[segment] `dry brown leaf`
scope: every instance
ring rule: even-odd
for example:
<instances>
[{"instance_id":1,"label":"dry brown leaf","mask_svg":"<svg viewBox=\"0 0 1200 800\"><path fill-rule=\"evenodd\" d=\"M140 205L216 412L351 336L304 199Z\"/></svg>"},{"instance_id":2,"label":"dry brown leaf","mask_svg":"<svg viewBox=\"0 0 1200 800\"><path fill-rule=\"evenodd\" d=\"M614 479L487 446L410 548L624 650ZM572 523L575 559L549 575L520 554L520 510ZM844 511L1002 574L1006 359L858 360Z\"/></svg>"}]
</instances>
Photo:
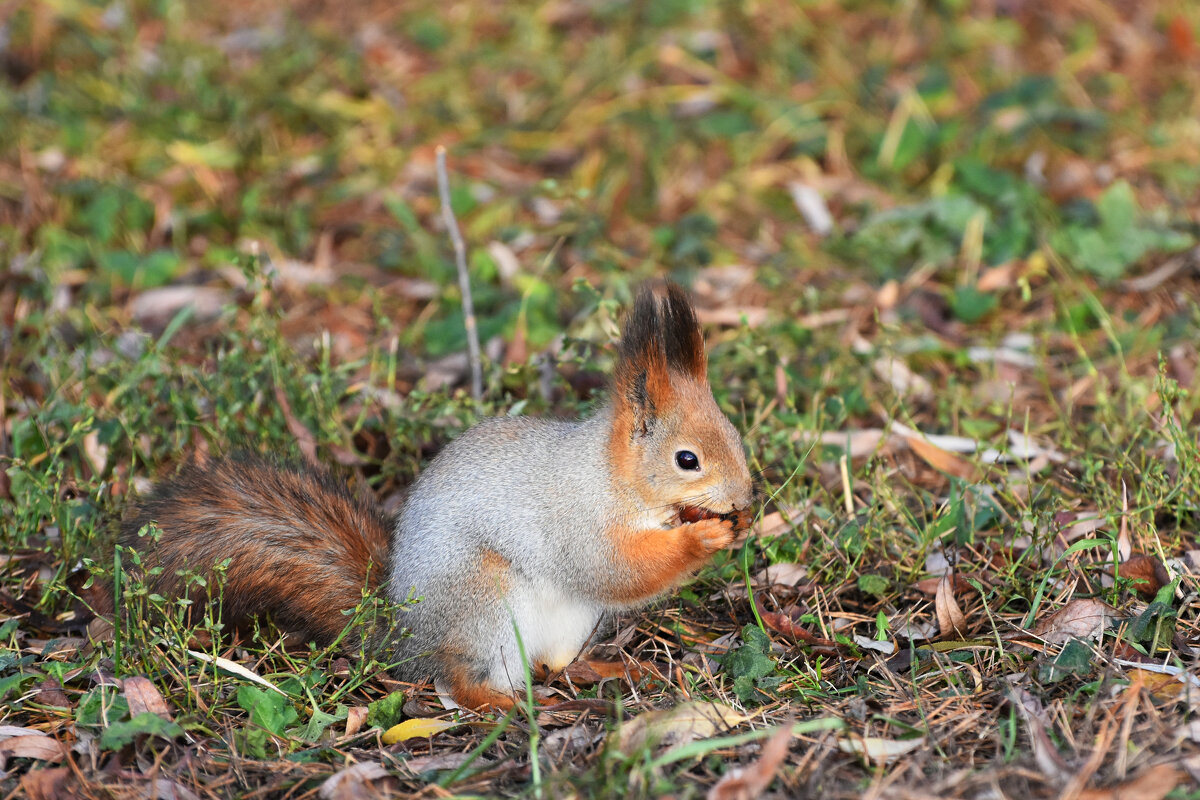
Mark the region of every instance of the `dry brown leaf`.
<instances>
[{"instance_id":1,"label":"dry brown leaf","mask_svg":"<svg viewBox=\"0 0 1200 800\"><path fill-rule=\"evenodd\" d=\"M844 431L827 431L815 436L807 432L799 432L792 436L793 440L807 444L815 441L822 445L841 448L852 459L864 457L875 453L884 441L887 433L880 429L863 429Z\"/></svg>"},{"instance_id":2,"label":"dry brown leaf","mask_svg":"<svg viewBox=\"0 0 1200 800\"><path fill-rule=\"evenodd\" d=\"M905 740L895 740L876 737L865 737L852 735L838 741L839 749L846 753L860 755L870 761L879 762L888 762L908 753L925 745L926 737L921 737Z\"/></svg>"},{"instance_id":3,"label":"dry brown leaf","mask_svg":"<svg viewBox=\"0 0 1200 800\"><path fill-rule=\"evenodd\" d=\"M135 320L146 327L158 329L166 326L176 314L186 307L192 308L192 322L206 322L217 318L224 307L234 301L230 292L219 288L190 286L168 286L142 291L135 296L130 305L130 311Z\"/></svg>"},{"instance_id":4,"label":"dry brown leaf","mask_svg":"<svg viewBox=\"0 0 1200 800\"><path fill-rule=\"evenodd\" d=\"M792 735L792 723L789 719L776 732L763 747L759 758L747 766L734 768L725 774L707 793L707 800L750 800L759 796L770 784L787 754Z\"/></svg>"},{"instance_id":5,"label":"dry brown leaf","mask_svg":"<svg viewBox=\"0 0 1200 800\"><path fill-rule=\"evenodd\" d=\"M323 782L318 791L318 796L324 800L356 800L360 798L376 798L380 796L379 788L372 785L372 782L390 777L388 771L376 761L363 761L333 774Z\"/></svg>"},{"instance_id":6,"label":"dry brown leaf","mask_svg":"<svg viewBox=\"0 0 1200 800\"><path fill-rule=\"evenodd\" d=\"M29 735L17 736L0 741L0 765L9 757L21 757L53 762L61 761L66 753L66 745L44 734L38 735Z\"/></svg>"},{"instance_id":7,"label":"dry brown leaf","mask_svg":"<svg viewBox=\"0 0 1200 800\"><path fill-rule=\"evenodd\" d=\"M1113 607L1102 601L1092 598L1081 598L1072 600L1059 610L1041 620L1035 627L1033 632L1047 643L1056 644L1063 644L1072 639L1096 639L1102 634L1109 621L1115 617L1116 611Z\"/></svg>"},{"instance_id":8,"label":"dry brown leaf","mask_svg":"<svg viewBox=\"0 0 1200 800\"><path fill-rule=\"evenodd\" d=\"M62 708L71 708L72 704L62 689L61 684L53 678L49 678L39 683L33 701L46 706Z\"/></svg>"},{"instance_id":9,"label":"dry brown leaf","mask_svg":"<svg viewBox=\"0 0 1200 800\"><path fill-rule=\"evenodd\" d=\"M939 581L935 596L935 608L941 637L948 637L952 635L962 638L965 634L967 626L966 618L954 596L954 586L953 573L947 573Z\"/></svg>"},{"instance_id":10,"label":"dry brown leaf","mask_svg":"<svg viewBox=\"0 0 1200 800\"><path fill-rule=\"evenodd\" d=\"M65 800L78 796L73 783L71 771L68 767L56 767L47 769L32 770L21 778L20 787L20 795L32 800Z\"/></svg>"},{"instance_id":11,"label":"dry brown leaf","mask_svg":"<svg viewBox=\"0 0 1200 800\"><path fill-rule=\"evenodd\" d=\"M126 677L122 682L122 689L128 704L131 716L136 716L141 713L151 712L167 720L173 719L165 701L155 685L145 677L137 676Z\"/></svg>"},{"instance_id":12,"label":"dry brown leaf","mask_svg":"<svg viewBox=\"0 0 1200 800\"><path fill-rule=\"evenodd\" d=\"M286 693L273 684L252 671L235 662L220 656L212 656L206 653L190 649L186 651L188 655L199 660L253 682L286 697Z\"/></svg>"},{"instance_id":13,"label":"dry brown leaf","mask_svg":"<svg viewBox=\"0 0 1200 800\"><path fill-rule=\"evenodd\" d=\"M472 753L453 751L439 753L432 755L410 758L400 762L401 766L412 774L417 775L436 770L449 770L456 769L469 761L476 767L480 769L485 769L495 763L493 759L482 757L472 759Z\"/></svg>"},{"instance_id":14,"label":"dry brown leaf","mask_svg":"<svg viewBox=\"0 0 1200 800\"><path fill-rule=\"evenodd\" d=\"M760 615L766 626L791 638L811 645L823 647L837 647L840 645L835 641L820 637L797 624L789 615L779 612L762 611Z\"/></svg>"},{"instance_id":15,"label":"dry brown leaf","mask_svg":"<svg viewBox=\"0 0 1200 800\"><path fill-rule=\"evenodd\" d=\"M808 577L808 567L802 564L785 562L770 565L754 575L754 581L757 586L767 587L776 585L795 586Z\"/></svg>"},{"instance_id":16,"label":"dry brown leaf","mask_svg":"<svg viewBox=\"0 0 1200 800\"><path fill-rule=\"evenodd\" d=\"M368 708L364 706L353 706L348 709L344 735L348 737L357 734L365 722L369 712Z\"/></svg>"},{"instance_id":17,"label":"dry brown leaf","mask_svg":"<svg viewBox=\"0 0 1200 800\"><path fill-rule=\"evenodd\" d=\"M946 574L924 579L913 584L912 588L929 597L935 597ZM956 595L967 593L977 593L976 588L965 578L954 572L953 577L953 590Z\"/></svg>"},{"instance_id":18,"label":"dry brown leaf","mask_svg":"<svg viewBox=\"0 0 1200 800\"><path fill-rule=\"evenodd\" d=\"M1159 590L1164 586L1170 583L1171 578L1165 567L1159 559L1153 556L1142 554L1134 554L1129 559L1118 566L1118 576L1134 580L1133 588L1139 595L1148 600L1153 599Z\"/></svg>"},{"instance_id":19,"label":"dry brown leaf","mask_svg":"<svg viewBox=\"0 0 1200 800\"><path fill-rule=\"evenodd\" d=\"M981 471L974 464L935 445L920 436L903 436L904 440L913 452L934 468L953 476L971 482L977 482L981 477Z\"/></svg>"},{"instance_id":20,"label":"dry brown leaf","mask_svg":"<svg viewBox=\"0 0 1200 800\"><path fill-rule=\"evenodd\" d=\"M1186 778L1185 773L1168 764L1160 764L1149 768L1135 778L1109 788L1084 790L1077 795L1077 800L1161 800Z\"/></svg>"},{"instance_id":21,"label":"dry brown leaf","mask_svg":"<svg viewBox=\"0 0 1200 800\"><path fill-rule=\"evenodd\" d=\"M780 512L776 511L763 517L759 523L758 534L761 537L772 537L777 536L788 531L791 525L785 520Z\"/></svg>"},{"instance_id":22,"label":"dry brown leaf","mask_svg":"<svg viewBox=\"0 0 1200 800\"><path fill-rule=\"evenodd\" d=\"M584 686L591 686L605 679L612 678L624 679L627 677L636 682L646 675L654 673L652 669L641 663L633 660L625 661L610 661L588 658L579 658L572 662L564 671L573 684Z\"/></svg>"},{"instance_id":23,"label":"dry brown leaf","mask_svg":"<svg viewBox=\"0 0 1200 800\"><path fill-rule=\"evenodd\" d=\"M684 703L670 709L652 711L635 717L617 731L618 747L623 753L630 754L646 746L679 745L698 739L707 738L750 719L722 703L696 701Z\"/></svg>"}]
</instances>

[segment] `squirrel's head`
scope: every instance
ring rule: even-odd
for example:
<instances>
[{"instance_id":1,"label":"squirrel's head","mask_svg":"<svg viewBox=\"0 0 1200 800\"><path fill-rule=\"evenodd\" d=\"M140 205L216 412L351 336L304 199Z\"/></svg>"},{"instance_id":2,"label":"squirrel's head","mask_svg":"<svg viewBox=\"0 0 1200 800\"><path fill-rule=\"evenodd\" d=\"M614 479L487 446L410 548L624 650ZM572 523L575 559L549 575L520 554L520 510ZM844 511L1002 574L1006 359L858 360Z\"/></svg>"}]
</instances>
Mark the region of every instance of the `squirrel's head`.
<instances>
[{"instance_id":1,"label":"squirrel's head","mask_svg":"<svg viewBox=\"0 0 1200 800\"><path fill-rule=\"evenodd\" d=\"M661 509L665 519L686 509L736 517L737 527L748 525L754 493L740 435L718 407L709 386L703 336L693 308L684 290L669 282L660 293L643 286L624 325L612 396L613 426L609 449L618 480L641 495L648 509Z\"/></svg>"}]
</instances>

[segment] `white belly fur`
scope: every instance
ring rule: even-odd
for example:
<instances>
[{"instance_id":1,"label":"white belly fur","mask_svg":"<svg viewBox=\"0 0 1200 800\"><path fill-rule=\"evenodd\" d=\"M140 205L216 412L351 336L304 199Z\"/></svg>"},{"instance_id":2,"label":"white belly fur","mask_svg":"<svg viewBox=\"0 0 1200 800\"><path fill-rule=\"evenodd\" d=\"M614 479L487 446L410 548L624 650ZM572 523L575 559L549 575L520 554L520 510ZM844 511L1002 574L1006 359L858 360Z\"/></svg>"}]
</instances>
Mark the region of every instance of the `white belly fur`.
<instances>
[{"instance_id":1,"label":"white belly fur","mask_svg":"<svg viewBox=\"0 0 1200 800\"><path fill-rule=\"evenodd\" d=\"M602 608L579 598L565 595L554 588L522 582L511 588L507 600L531 666L544 664L553 669L560 669L572 661L592 633L603 612ZM516 638L510 626L493 663L491 679L495 688L506 691L524 686L524 671Z\"/></svg>"}]
</instances>

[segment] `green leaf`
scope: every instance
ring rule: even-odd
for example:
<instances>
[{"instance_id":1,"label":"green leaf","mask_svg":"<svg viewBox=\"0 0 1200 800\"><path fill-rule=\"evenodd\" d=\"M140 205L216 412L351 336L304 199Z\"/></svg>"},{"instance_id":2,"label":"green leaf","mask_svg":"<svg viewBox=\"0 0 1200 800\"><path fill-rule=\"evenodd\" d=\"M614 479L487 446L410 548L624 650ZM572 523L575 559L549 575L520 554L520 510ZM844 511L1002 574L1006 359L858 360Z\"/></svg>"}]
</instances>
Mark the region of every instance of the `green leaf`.
<instances>
[{"instance_id":1,"label":"green leaf","mask_svg":"<svg viewBox=\"0 0 1200 800\"><path fill-rule=\"evenodd\" d=\"M1089 272L1106 281L1113 281L1121 277L1131 267L1153 252L1173 252L1190 246L1194 240L1190 235L1150 223L1142 218L1132 189L1126 181L1118 181L1108 188L1096 202L1096 218L1092 224L1076 223L1058 231L1051 237L1051 246L1080 269Z\"/></svg>"},{"instance_id":2,"label":"green leaf","mask_svg":"<svg viewBox=\"0 0 1200 800\"><path fill-rule=\"evenodd\" d=\"M249 713L251 722L277 735L282 735L285 729L298 720L298 714L287 698L277 693L249 686L243 686L238 689L237 698L238 705Z\"/></svg>"},{"instance_id":3,"label":"green leaf","mask_svg":"<svg viewBox=\"0 0 1200 800\"><path fill-rule=\"evenodd\" d=\"M366 721L368 726L388 729L400 722L402 715L402 708L405 698L404 693L400 691L393 691L387 696L368 705L368 713Z\"/></svg>"},{"instance_id":4,"label":"green leaf","mask_svg":"<svg viewBox=\"0 0 1200 800\"><path fill-rule=\"evenodd\" d=\"M742 702L749 702L755 699L760 688L772 688L779 683L770 678L775 672L776 666L775 660L770 656L770 640L764 632L753 624L747 624L742 632L743 644L720 659L724 671L734 679L733 686L735 693Z\"/></svg>"},{"instance_id":5,"label":"green leaf","mask_svg":"<svg viewBox=\"0 0 1200 800\"><path fill-rule=\"evenodd\" d=\"M36 677L35 675L18 673L0 679L0 700L6 698L9 693L15 690L19 690L22 683Z\"/></svg>"},{"instance_id":6,"label":"green leaf","mask_svg":"<svg viewBox=\"0 0 1200 800\"><path fill-rule=\"evenodd\" d=\"M348 707L340 704L335 708L335 713L331 714L318 709L314 710L309 720L298 734L299 738L309 742L317 741L329 726L345 720L348 715Z\"/></svg>"},{"instance_id":7,"label":"green leaf","mask_svg":"<svg viewBox=\"0 0 1200 800\"><path fill-rule=\"evenodd\" d=\"M958 319L968 324L976 323L996 308L998 304L998 299L995 295L979 291L975 286L960 286L955 288L950 300L951 310Z\"/></svg>"},{"instance_id":8,"label":"green leaf","mask_svg":"<svg viewBox=\"0 0 1200 800\"><path fill-rule=\"evenodd\" d=\"M1156 599L1134 620L1129 629L1130 640L1137 642L1147 642L1156 638L1160 641L1168 641L1173 633L1177 612L1172 606Z\"/></svg>"},{"instance_id":9,"label":"green leaf","mask_svg":"<svg viewBox=\"0 0 1200 800\"><path fill-rule=\"evenodd\" d=\"M890 583L885 577L874 574L865 574L858 577L858 589L866 594L876 596L881 596L885 594L889 587Z\"/></svg>"},{"instance_id":10,"label":"green leaf","mask_svg":"<svg viewBox=\"0 0 1200 800\"><path fill-rule=\"evenodd\" d=\"M100 744L102 750L118 750L131 743L137 736L148 735L171 738L182 735L183 730L177 723L167 720L152 712L145 711L130 720L112 723L101 733Z\"/></svg>"},{"instance_id":11,"label":"green leaf","mask_svg":"<svg viewBox=\"0 0 1200 800\"><path fill-rule=\"evenodd\" d=\"M115 687L100 686L85 695L76 708L75 715L77 725L86 726L96 726L125 718L129 712L128 703Z\"/></svg>"},{"instance_id":12,"label":"green leaf","mask_svg":"<svg viewBox=\"0 0 1200 800\"><path fill-rule=\"evenodd\" d=\"M128 251L108 251L100 253L97 257L97 262L102 271L109 273L126 285L141 288L149 288L166 284L177 273L181 263L179 255L171 250L156 250L144 256Z\"/></svg>"},{"instance_id":13,"label":"green leaf","mask_svg":"<svg viewBox=\"0 0 1200 800\"><path fill-rule=\"evenodd\" d=\"M1040 672L1040 677L1043 682L1055 683L1071 675L1084 676L1090 674L1092 667L1092 650L1086 643L1076 639L1071 639L1063 648L1051 663L1043 666Z\"/></svg>"}]
</instances>

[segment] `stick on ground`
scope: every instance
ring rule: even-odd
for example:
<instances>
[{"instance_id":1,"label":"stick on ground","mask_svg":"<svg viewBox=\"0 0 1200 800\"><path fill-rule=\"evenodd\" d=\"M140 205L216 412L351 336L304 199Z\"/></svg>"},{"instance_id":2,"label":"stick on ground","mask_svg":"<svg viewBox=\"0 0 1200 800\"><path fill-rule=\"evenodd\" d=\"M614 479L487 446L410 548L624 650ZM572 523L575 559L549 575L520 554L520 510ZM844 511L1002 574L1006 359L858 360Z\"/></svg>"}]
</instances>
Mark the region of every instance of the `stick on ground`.
<instances>
[{"instance_id":1,"label":"stick on ground","mask_svg":"<svg viewBox=\"0 0 1200 800\"><path fill-rule=\"evenodd\" d=\"M465 245L451 205L445 148L439 145L436 150L436 166L440 200L444 222L454 247L456 264L461 293L465 327L467 335L468 353L471 375L471 386L473 399L478 403L482 398L482 369L477 327L467 267Z\"/></svg>"}]
</instances>

